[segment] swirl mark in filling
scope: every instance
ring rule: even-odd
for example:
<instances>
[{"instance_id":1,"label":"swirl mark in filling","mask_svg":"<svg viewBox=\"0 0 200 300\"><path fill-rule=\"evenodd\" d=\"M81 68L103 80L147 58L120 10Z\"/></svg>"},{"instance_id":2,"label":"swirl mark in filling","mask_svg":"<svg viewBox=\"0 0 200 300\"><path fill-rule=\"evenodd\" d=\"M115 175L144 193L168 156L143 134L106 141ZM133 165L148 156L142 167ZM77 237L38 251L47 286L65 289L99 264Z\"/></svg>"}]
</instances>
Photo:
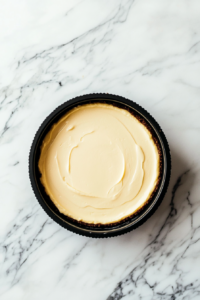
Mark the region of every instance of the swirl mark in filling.
<instances>
[{"instance_id":1,"label":"swirl mark in filling","mask_svg":"<svg viewBox=\"0 0 200 300\"><path fill-rule=\"evenodd\" d=\"M80 106L70 111L55 124L45 138L41 150L41 154L39 162L39 168L42 175L41 180L47 193L61 212L75 219L90 223L100 223L104 224L118 221L136 212L149 198L156 184L158 178L159 162L158 152L149 132L138 120L127 111L107 104L101 104L97 103Z\"/></svg>"}]
</instances>

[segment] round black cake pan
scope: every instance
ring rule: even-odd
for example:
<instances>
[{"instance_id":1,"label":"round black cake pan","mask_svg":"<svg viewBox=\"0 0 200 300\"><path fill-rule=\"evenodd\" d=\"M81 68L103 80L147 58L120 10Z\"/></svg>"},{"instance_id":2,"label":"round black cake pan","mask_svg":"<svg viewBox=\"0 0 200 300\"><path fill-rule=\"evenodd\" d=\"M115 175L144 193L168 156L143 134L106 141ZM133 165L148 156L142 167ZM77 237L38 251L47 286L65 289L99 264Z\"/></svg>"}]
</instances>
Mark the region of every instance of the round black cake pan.
<instances>
[{"instance_id":1,"label":"round black cake pan","mask_svg":"<svg viewBox=\"0 0 200 300\"><path fill-rule=\"evenodd\" d=\"M165 136L161 128L152 116L144 109L141 106L134 102L119 96L108 94L89 94L74 98L64 103L55 109L43 122L35 135L31 148L29 158L29 172L31 184L37 200L45 211L52 219L63 227L75 233L89 237L100 238L111 237L123 234L136 228L145 222L154 213L161 203L166 192L169 183L171 170L171 163L170 150ZM104 103L111 104L118 107L124 108L141 119L150 130L152 134L158 142L161 151L162 163L162 169L158 188L149 202L139 213L128 218L118 224L96 226L76 221L60 213L57 208L46 193L40 179L41 175L38 166L41 145L44 138L53 125L68 111L79 105L87 104L88 103Z\"/></svg>"}]
</instances>

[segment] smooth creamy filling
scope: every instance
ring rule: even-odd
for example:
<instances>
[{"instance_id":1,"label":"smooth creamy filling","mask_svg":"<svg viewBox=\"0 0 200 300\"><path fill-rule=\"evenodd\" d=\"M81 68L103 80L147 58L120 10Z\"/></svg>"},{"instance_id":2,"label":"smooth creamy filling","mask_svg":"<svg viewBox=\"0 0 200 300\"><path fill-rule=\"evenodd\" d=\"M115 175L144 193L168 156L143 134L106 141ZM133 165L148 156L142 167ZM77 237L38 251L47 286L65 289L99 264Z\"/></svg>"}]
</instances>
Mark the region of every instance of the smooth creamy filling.
<instances>
[{"instance_id":1,"label":"smooth creamy filling","mask_svg":"<svg viewBox=\"0 0 200 300\"><path fill-rule=\"evenodd\" d=\"M41 149L41 155L39 161L39 168L42 175L41 180L47 193L58 208L60 212L79 221L96 224L99 223L103 224L116 222L132 214L142 207L151 195L156 185L159 174L159 157L157 148L152 139L150 132L132 115L128 111L106 104L95 103L80 106L73 109L60 119L51 129L44 139Z\"/></svg>"}]
</instances>

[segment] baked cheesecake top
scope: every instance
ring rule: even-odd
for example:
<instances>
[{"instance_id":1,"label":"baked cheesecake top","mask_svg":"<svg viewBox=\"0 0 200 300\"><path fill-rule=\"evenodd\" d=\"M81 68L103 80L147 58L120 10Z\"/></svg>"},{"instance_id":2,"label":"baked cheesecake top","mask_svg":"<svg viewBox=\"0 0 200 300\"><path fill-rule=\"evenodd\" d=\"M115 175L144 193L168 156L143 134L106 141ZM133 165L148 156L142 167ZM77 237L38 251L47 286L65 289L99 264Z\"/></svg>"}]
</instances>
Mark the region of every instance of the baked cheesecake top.
<instances>
[{"instance_id":1,"label":"baked cheesecake top","mask_svg":"<svg viewBox=\"0 0 200 300\"><path fill-rule=\"evenodd\" d=\"M79 106L66 113L50 130L44 139L41 148L41 152L39 162L39 169L41 173L41 180L46 192L57 207L60 212L78 221L95 224L106 224L118 222L135 213L144 206L151 196L155 188L158 181L160 160L158 150L150 132L139 120L126 110L109 104L94 103Z\"/></svg>"}]
</instances>

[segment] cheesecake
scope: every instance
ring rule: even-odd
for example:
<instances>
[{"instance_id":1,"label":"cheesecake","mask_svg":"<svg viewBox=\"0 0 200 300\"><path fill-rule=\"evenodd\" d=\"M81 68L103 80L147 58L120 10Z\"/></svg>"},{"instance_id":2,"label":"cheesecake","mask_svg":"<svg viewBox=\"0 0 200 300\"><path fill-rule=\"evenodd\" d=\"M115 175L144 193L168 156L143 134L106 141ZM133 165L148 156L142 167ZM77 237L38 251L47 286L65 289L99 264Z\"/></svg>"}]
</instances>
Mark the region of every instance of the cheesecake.
<instances>
[{"instance_id":1,"label":"cheesecake","mask_svg":"<svg viewBox=\"0 0 200 300\"><path fill-rule=\"evenodd\" d=\"M162 167L162 159L160 145L151 128L142 116L127 109L104 103L92 103L78 106L70 110L54 124L46 135L42 143L38 165L41 176L41 181L46 193L60 212L77 222L96 226L117 224L132 217L144 208L154 196L160 182Z\"/></svg>"}]
</instances>

